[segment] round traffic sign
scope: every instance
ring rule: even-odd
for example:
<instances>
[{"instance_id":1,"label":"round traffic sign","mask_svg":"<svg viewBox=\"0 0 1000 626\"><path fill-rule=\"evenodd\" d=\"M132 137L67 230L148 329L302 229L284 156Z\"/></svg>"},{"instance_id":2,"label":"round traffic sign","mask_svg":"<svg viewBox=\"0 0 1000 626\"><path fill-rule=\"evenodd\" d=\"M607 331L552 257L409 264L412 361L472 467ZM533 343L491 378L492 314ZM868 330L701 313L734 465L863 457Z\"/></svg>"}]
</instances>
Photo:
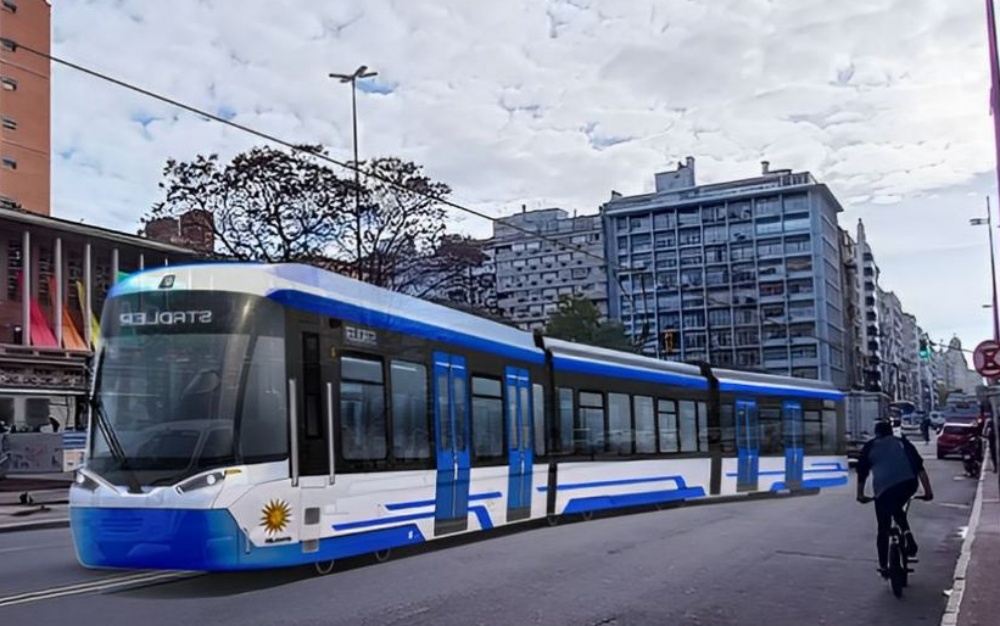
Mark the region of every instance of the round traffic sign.
<instances>
[{"instance_id":1,"label":"round traffic sign","mask_svg":"<svg viewBox=\"0 0 1000 626\"><path fill-rule=\"evenodd\" d=\"M976 371L982 376L991 378L1000 376L1000 344L992 340L987 340L982 342L976 347L973 360Z\"/></svg>"}]
</instances>

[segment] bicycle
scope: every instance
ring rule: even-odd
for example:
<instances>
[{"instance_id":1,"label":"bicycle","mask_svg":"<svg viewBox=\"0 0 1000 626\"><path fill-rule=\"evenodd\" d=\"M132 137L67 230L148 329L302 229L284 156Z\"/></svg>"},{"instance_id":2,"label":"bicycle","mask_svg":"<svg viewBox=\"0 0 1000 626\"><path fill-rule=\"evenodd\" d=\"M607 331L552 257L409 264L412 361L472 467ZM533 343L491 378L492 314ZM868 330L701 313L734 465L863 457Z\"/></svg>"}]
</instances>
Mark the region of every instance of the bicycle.
<instances>
[{"instance_id":1,"label":"bicycle","mask_svg":"<svg viewBox=\"0 0 1000 626\"><path fill-rule=\"evenodd\" d=\"M904 545L903 534L893 516L889 533L888 566L889 574L888 578L890 582L893 594L898 598L902 597L904 588L908 586L908 575L915 572L909 565L919 563L919 560L908 556L908 551ZM913 500L917 499L926 501L930 500L925 495L911 497L903 506L904 514L908 513L909 507ZM873 502L874 498L866 497L866 502Z\"/></svg>"}]
</instances>

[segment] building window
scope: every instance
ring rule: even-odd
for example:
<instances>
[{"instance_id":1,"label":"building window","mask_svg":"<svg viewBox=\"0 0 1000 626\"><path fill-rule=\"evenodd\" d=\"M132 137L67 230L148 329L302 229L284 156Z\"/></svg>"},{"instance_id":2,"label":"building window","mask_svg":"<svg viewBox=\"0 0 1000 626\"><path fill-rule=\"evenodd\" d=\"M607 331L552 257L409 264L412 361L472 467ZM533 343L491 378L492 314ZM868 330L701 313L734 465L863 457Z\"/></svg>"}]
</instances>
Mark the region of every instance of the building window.
<instances>
[{"instance_id":1,"label":"building window","mask_svg":"<svg viewBox=\"0 0 1000 626\"><path fill-rule=\"evenodd\" d=\"M4 10L12 13L16 13L17 9L16 1L12 0L3 0L2 5Z\"/></svg>"},{"instance_id":2,"label":"building window","mask_svg":"<svg viewBox=\"0 0 1000 626\"><path fill-rule=\"evenodd\" d=\"M17 170L17 162L15 159L8 157L2 157L2 167L6 169Z\"/></svg>"},{"instance_id":3,"label":"building window","mask_svg":"<svg viewBox=\"0 0 1000 626\"><path fill-rule=\"evenodd\" d=\"M2 117L2 128L9 130L16 130L18 125L15 120L7 117Z\"/></svg>"},{"instance_id":4,"label":"building window","mask_svg":"<svg viewBox=\"0 0 1000 626\"><path fill-rule=\"evenodd\" d=\"M17 89L18 84L16 80L12 78L6 77L0 77L0 85L4 90L13 91Z\"/></svg>"},{"instance_id":5,"label":"building window","mask_svg":"<svg viewBox=\"0 0 1000 626\"><path fill-rule=\"evenodd\" d=\"M0 38L0 46L6 51L11 52L15 52L17 47L16 43L12 40L5 38Z\"/></svg>"}]
</instances>

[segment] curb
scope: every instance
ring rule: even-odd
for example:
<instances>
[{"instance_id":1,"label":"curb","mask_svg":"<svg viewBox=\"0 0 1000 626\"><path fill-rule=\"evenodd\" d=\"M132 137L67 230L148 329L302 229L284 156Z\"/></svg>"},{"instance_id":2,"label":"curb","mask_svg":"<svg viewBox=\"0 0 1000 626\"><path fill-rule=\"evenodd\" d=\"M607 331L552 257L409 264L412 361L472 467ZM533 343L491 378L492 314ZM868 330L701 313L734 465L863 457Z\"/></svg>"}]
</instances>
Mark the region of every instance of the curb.
<instances>
[{"instance_id":1,"label":"curb","mask_svg":"<svg viewBox=\"0 0 1000 626\"><path fill-rule=\"evenodd\" d=\"M971 555L971 549L980 520L983 503L984 482L986 474L981 472L975 500L970 515L967 531L955 569L952 590L944 613L940 622L941 626L957 626L960 607L963 598L967 571Z\"/></svg>"},{"instance_id":2,"label":"curb","mask_svg":"<svg viewBox=\"0 0 1000 626\"><path fill-rule=\"evenodd\" d=\"M54 519L4 524L0 524L0 534L36 530L40 530L62 528L68 528L71 520L67 517Z\"/></svg>"}]
</instances>

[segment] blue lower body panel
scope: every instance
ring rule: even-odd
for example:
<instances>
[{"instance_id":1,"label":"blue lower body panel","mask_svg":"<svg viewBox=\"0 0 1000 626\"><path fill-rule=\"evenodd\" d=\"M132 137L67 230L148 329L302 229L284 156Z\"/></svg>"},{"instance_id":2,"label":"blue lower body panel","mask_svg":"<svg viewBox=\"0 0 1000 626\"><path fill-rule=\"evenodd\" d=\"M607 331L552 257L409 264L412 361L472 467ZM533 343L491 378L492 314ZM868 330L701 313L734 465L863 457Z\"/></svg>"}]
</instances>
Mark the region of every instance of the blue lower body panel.
<instances>
[{"instance_id":1,"label":"blue lower body panel","mask_svg":"<svg viewBox=\"0 0 1000 626\"><path fill-rule=\"evenodd\" d=\"M316 551L304 553L300 543L247 548L248 542L228 510L141 509L129 508L74 508L70 509L71 529L78 559L84 566L98 568L153 569L204 571L223 571L277 568L338 559L423 542L424 537L417 526L412 524L322 539Z\"/></svg>"}]
</instances>

